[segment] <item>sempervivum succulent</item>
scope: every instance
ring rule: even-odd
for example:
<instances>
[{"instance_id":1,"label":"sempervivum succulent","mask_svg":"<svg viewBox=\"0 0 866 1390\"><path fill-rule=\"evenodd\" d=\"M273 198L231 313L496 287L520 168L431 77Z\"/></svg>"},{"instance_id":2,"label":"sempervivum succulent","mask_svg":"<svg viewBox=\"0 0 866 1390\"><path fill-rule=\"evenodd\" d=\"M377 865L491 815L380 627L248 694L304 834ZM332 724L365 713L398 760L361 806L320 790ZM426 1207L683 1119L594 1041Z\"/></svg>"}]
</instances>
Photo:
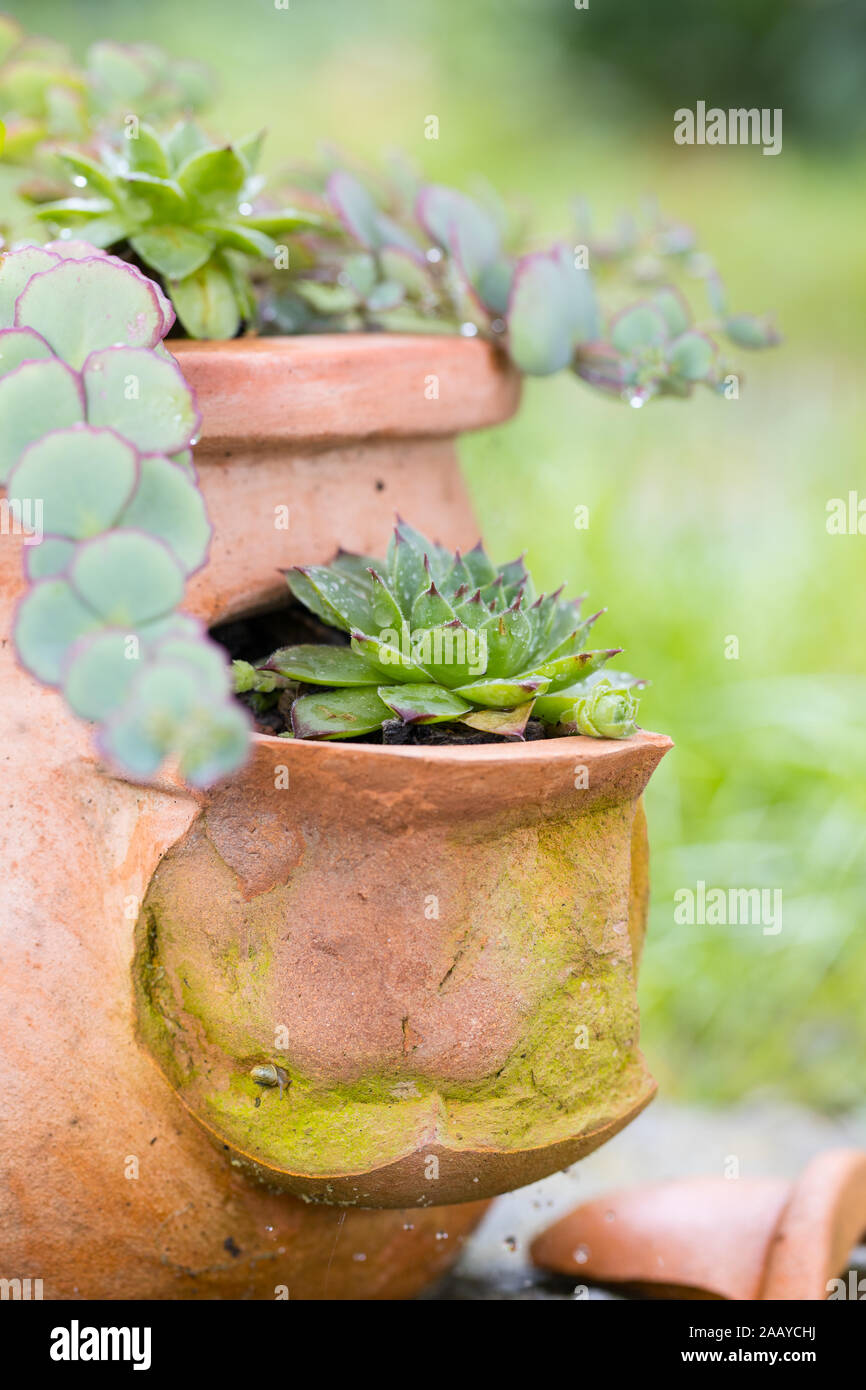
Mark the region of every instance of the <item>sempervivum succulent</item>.
<instances>
[{"instance_id":1,"label":"sempervivum succulent","mask_svg":"<svg viewBox=\"0 0 866 1390\"><path fill-rule=\"evenodd\" d=\"M393 721L407 725L454 722L485 732L521 740L531 715L543 720L551 732L622 738L635 732L636 699L628 688L640 683L627 675L596 685L597 672L622 649L584 650L597 614L580 619L580 600L564 601L560 593L536 596L522 558L496 568L480 544L466 554L449 552L398 519L385 561L340 551L332 565L292 568L285 573L292 594L323 622L349 634L349 646L305 644L278 649L259 669L300 684L291 712L293 735L308 739L342 739L370 734ZM248 669L239 676L249 689Z\"/></svg>"}]
</instances>

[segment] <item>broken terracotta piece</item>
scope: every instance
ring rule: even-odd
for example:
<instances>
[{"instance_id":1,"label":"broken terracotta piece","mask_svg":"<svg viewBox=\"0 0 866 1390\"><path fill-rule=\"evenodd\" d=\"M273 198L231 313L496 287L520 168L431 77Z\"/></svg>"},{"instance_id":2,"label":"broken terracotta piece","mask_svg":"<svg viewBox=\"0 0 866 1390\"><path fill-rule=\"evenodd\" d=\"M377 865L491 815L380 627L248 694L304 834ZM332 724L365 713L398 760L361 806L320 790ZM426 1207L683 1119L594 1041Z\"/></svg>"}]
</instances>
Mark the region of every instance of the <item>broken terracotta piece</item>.
<instances>
[{"instance_id":1,"label":"broken terracotta piece","mask_svg":"<svg viewBox=\"0 0 866 1390\"><path fill-rule=\"evenodd\" d=\"M795 1184L781 1221L774 1234L767 1260L761 1297L765 1299L797 1299L822 1300L834 1291L827 1285L841 1274L852 1249L866 1234L866 1150L840 1149L824 1152L811 1161Z\"/></svg>"},{"instance_id":2,"label":"broken terracotta piece","mask_svg":"<svg viewBox=\"0 0 866 1390\"><path fill-rule=\"evenodd\" d=\"M798 1180L698 1178L644 1185L612 1192L580 1206L538 1236L530 1249L536 1265L589 1282L623 1286L646 1297L700 1299L763 1300L823 1300L830 1295L852 1249L866 1231L866 1150L831 1150L812 1159Z\"/></svg>"}]
</instances>

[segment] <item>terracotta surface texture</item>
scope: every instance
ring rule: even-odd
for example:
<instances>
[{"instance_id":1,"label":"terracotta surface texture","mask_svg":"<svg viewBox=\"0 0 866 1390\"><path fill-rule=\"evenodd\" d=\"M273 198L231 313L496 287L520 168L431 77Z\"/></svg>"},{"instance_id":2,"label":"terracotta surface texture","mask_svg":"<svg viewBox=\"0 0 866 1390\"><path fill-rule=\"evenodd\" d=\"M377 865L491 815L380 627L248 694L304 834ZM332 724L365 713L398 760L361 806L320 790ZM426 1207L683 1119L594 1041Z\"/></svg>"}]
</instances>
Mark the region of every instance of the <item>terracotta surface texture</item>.
<instances>
[{"instance_id":1,"label":"terracotta surface texture","mask_svg":"<svg viewBox=\"0 0 866 1390\"><path fill-rule=\"evenodd\" d=\"M482 1213L483 1203L452 1211L376 1212L325 1210L254 1184L199 1130L136 1039L132 971L136 909L159 859L197 814L197 802L175 792L134 787L103 775L91 756L88 730L67 716L57 696L34 685L13 666L9 644L2 649L2 910L0 920L0 1262L4 1277L43 1278L45 1298L274 1298L276 1286L286 1286L292 1298L408 1298L446 1269Z\"/></svg>"},{"instance_id":2,"label":"terracotta surface texture","mask_svg":"<svg viewBox=\"0 0 866 1390\"><path fill-rule=\"evenodd\" d=\"M639 793L669 741L649 734L619 745L571 739L539 749L412 750L300 745L257 738L247 771L208 797L190 795L167 775L146 787L113 776L94 756L90 730L17 666L8 633L21 589L21 536L0 541L0 747L4 808L0 824L0 1235L3 1277L43 1278L46 1298L268 1297L285 1287L293 1298L408 1298L448 1266L484 1207L477 1199L569 1162L619 1128L653 1093L638 1047L633 962L645 922L646 842ZM331 558L337 545L381 551L395 508L456 544L476 534L454 458L453 431L503 419L517 403L517 383L479 343L365 340L177 347L205 408L197 471L218 534L186 607L208 622L266 605L284 592L277 568ZM379 1212L309 1205L292 1194L392 1206ZM259 1087L249 1074L254 1065L280 1066L289 1086ZM575 765L590 766L590 791L575 791ZM439 374L439 401L424 400L424 377ZM288 768L288 789L277 789L275 767ZM276 525L280 505L289 506L288 531ZM319 391L315 410L296 399Z\"/></svg>"},{"instance_id":3,"label":"terracotta surface texture","mask_svg":"<svg viewBox=\"0 0 866 1390\"><path fill-rule=\"evenodd\" d=\"M408 1298L446 1269L484 1208L479 1202L451 1211L369 1212L316 1208L250 1181L193 1121L137 1039L132 969L138 911L157 863L199 815L202 804L166 777L146 788L110 776L93 755L90 729L68 714L59 695L36 684L16 663L9 637L13 608L23 590L21 536L0 537L0 761L3 795L0 843L0 1274L43 1279L46 1298L273 1298L278 1284L294 1298ZM479 344L365 339L281 344L175 345L204 406L204 434L195 454L199 477L217 531L208 565L194 580L186 607L207 621L265 603L285 590L276 568L304 560L327 561L338 545L382 548L395 507L433 522L443 535L470 540L476 532L456 464L453 432L503 419L517 405L518 383ZM424 417L424 367L440 375L440 397ZM290 506L289 530L277 529L275 507ZM222 375L208 368L219 357Z\"/></svg>"},{"instance_id":4,"label":"terracotta surface texture","mask_svg":"<svg viewBox=\"0 0 866 1390\"><path fill-rule=\"evenodd\" d=\"M670 740L643 732L626 742L577 738L449 750L315 743L258 737L247 769L208 796L203 814L163 858L148 889L137 931L136 975L142 1036L190 1111L251 1170L304 1196L362 1205L424 1205L491 1196L565 1167L617 1131L647 1103L655 1089L639 1051L634 959L646 922L646 831L638 798ZM281 1067L285 1084L262 1088L253 1075L254 1067Z\"/></svg>"},{"instance_id":5,"label":"terracotta surface texture","mask_svg":"<svg viewBox=\"0 0 866 1390\"><path fill-rule=\"evenodd\" d=\"M472 546L479 534L457 461L455 436L508 419L518 406L520 377L485 343L454 338L368 334L232 341L225 343L176 342L170 345L195 392L203 417L203 434L194 452L215 533L206 570L191 580L189 604L209 620L229 616L285 595L280 568L330 560L339 546L366 554L384 554L396 510L451 546Z\"/></svg>"},{"instance_id":6,"label":"terracotta surface texture","mask_svg":"<svg viewBox=\"0 0 866 1390\"><path fill-rule=\"evenodd\" d=\"M835 1292L840 1297L841 1290L827 1288L831 1281L838 1278L854 1245L866 1236L866 1150L838 1149L820 1154L808 1165L794 1185L787 1206L775 1231L768 1253L761 1293L763 1299L800 1300L820 1300Z\"/></svg>"},{"instance_id":7,"label":"terracotta surface texture","mask_svg":"<svg viewBox=\"0 0 866 1390\"><path fill-rule=\"evenodd\" d=\"M818 1154L797 1180L700 1178L641 1186L609 1193L579 1207L542 1233L532 1245L532 1259L540 1266L591 1282L625 1286L646 1296L703 1299L812 1301L852 1296L840 1277L851 1250L866 1233L866 1151L842 1149Z\"/></svg>"}]
</instances>

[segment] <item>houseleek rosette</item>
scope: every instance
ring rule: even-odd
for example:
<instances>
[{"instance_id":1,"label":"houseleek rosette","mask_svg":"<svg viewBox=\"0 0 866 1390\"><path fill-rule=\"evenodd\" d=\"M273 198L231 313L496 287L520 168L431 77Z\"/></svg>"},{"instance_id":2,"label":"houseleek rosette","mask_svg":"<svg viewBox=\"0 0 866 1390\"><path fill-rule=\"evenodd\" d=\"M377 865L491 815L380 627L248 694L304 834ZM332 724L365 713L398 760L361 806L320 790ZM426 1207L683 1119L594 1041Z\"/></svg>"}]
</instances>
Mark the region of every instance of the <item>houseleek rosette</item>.
<instances>
[{"instance_id":1,"label":"houseleek rosette","mask_svg":"<svg viewBox=\"0 0 866 1390\"><path fill-rule=\"evenodd\" d=\"M537 596L522 558L495 567L480 543L465 555L448 551L398 519L385 561L341 551L330 565L292 568L284 573L293 596L324 623L349 635L349 646L303 644L280 649L258 668L257 685L247 664L235 664L238 690L264 690L275 674L299 687L290 712L294 737L309 739L343 739L371 734L393 720L403 725L453 723L512 739L522 739L530 716L540 718L553 733L582 733L593 737L626 738L636 731L635 677L614 675L601 680L599 672L621 648L585 650L590 632L600 613L580 619L581 600L564 601L561 591Z\"/></svg>"}]
</instances>

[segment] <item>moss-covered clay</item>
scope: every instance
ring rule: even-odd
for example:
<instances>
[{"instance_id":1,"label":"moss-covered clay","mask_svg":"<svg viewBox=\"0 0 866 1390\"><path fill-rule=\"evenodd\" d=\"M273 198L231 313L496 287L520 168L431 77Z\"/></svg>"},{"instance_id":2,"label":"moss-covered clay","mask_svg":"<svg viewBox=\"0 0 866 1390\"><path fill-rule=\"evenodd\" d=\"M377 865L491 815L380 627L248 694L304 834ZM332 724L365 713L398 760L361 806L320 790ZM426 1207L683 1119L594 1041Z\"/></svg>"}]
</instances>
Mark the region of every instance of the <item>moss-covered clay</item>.
<instances>
[{"instance_id":1,"label":"moss-covered clay","mask_svg":"<svg viewBox=\"0 0 866 1390\"><path fill-rule=\"evenodd\" d=\"M638 795L668 741L644 734L630 744L571 739L518 749L476 748L474 774L459 773L450 750L333 749L261 739L246 784L218 791L185 838L164 857L152 880L138 925L135 969L140 1035L192 1113L245 1166L267 1182L316 1200L391 1206L450 1203L494 1194L564 1166L617 1130L647 1102L655 1089L638 1048L634 953L645 923L646 837ZM280 1086L256 1080L255 1068L280 1068ZM588 766L589 786L575 786L574 764Z\"/></svg>"}]
</instances>

